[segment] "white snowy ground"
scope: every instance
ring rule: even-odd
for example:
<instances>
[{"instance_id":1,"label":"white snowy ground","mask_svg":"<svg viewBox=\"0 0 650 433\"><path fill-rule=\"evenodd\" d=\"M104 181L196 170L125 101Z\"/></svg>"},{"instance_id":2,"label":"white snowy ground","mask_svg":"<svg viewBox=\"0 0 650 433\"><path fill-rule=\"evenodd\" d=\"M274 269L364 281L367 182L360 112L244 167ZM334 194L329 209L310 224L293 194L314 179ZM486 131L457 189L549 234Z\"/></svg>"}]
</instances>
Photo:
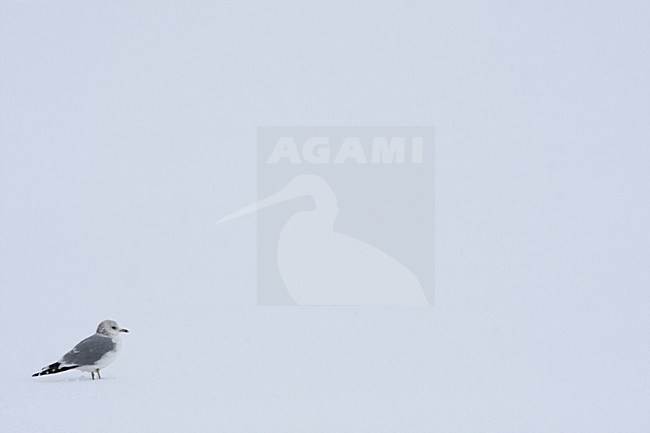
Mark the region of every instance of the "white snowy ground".
<instances>
[{"instance_id":1,"label":"white snowy ground","mask_svg":"<svg viewBox=\"0 0 650 433\"><path fill-rule=\"evenodd\" d=\"M650 145L650 113L648 39L649 5L642 2L359 2L335 8L327 3L156 1L0 1L0 432L242 432L647 433L650 429ZM255 199L256 127L260 125L435 125L436 129L436 294L433 308L256 307L254 216L216 227L213 222ZM107 317L132 330L124 339L123 352L97 382L75 371L38 379L29 376L85 338Z\"/></svg>"}]
</instances>

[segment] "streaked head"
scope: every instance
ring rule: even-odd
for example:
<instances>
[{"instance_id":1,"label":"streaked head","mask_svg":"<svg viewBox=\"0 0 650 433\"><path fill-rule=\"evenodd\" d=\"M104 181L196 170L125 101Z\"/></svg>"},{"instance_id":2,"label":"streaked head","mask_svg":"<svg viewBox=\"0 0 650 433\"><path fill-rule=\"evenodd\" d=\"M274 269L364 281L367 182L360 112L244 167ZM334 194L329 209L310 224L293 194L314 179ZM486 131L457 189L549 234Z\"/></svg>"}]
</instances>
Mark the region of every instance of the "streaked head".
<instances>
[{"instance_id":1,"label":"streaked head","mask_svg":"<svg viewBox=\"0 0 650 433\"><path fill-rule=\"evenodd\" d=\"M115 321L111 320L104 320L98 325L96 333L108 336L113 336L118 335L123 332L128 334L128 330L120 327Z\"/></svg>"}]
</instances>

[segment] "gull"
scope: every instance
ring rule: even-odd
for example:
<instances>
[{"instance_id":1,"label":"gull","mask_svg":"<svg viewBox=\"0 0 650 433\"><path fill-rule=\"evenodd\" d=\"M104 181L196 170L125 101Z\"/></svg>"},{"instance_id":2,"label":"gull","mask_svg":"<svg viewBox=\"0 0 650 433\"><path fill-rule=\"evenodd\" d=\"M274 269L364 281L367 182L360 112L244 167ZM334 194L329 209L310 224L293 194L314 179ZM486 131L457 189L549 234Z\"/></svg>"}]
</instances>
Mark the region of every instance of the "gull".
<instances>
[{"instance_id":1,"label":"gull","mask_svg":"<svg viewBox=\"0 0 650 433\"><path fill-rule=\"evenodd\" d=\"M121 328L114 320L104 320L98 326L95 334L81 341L71 350L61 357L59 361L42 368L40 372L35 373L31 376L33 377L58 373L72 369L77 369L87 372L91 372L92 381L95 379L95 372L100 380L100 370L114 361L121 345L120 333L129 333L127 329Z\"/></svg>"}]
</instances>

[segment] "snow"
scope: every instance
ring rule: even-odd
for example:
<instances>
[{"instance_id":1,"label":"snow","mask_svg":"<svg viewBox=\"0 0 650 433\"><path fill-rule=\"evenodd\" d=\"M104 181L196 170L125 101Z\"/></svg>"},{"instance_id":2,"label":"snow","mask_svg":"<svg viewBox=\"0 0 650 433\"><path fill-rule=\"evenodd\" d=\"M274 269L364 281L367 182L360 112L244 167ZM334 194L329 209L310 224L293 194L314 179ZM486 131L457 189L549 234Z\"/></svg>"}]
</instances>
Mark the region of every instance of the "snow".
<instances>
[{"instance_id":1,"label":"snow","mask_svg":"<svg viewBox=\"0 0 650 433\"><path fill-rule=\"evenodd\" d=\"M650 432L650 291L650 169L647 39L650 10L646 4L495 4L458 2L354 3L337 9L327 3L239 2L29 2L0 0L0 431L4 432L370 432L453 433ZM437 131L435 304L430 308L370 307L264 307L256 305L255 216L216 226L215 221L255 200L256 128L260 125L403 125L434 125ZM33 379L30 374L54 361L109 317L130 330L118 357L95 382L79 371Z\"/></svg>"}]
</instances>

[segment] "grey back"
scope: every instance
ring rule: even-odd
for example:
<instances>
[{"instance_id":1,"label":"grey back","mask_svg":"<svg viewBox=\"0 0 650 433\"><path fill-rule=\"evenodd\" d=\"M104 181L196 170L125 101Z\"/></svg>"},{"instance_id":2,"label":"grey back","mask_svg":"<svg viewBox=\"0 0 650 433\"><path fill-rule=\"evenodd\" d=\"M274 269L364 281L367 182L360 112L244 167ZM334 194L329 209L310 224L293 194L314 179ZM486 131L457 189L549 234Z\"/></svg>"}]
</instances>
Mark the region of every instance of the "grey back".
<instances>
[{"instance_id":1,"label":"grey back","mask_svg":"<svg viewBox=\"0 0 650 433\"><path fill-rule=\"evenodd\" d=\"M104 356L108 352L115 349L115 344L111 338L98 334L94 334L79 343L61 358L61 363L69 365L75 365L79 366L92 365Z\"/></svg>"}]
</instances>

